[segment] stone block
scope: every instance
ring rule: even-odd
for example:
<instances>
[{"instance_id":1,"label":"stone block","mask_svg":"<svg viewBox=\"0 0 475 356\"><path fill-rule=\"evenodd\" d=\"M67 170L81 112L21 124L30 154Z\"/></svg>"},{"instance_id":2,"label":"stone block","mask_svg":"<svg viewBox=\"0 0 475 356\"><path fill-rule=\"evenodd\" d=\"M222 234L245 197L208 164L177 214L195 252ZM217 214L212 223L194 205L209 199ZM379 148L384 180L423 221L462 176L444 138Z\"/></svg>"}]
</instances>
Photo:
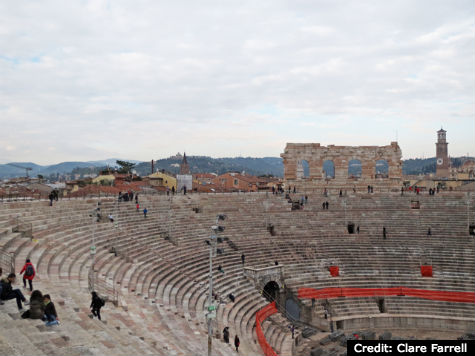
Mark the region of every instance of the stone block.
<instances>
[{"instance_id":1,"label":"stone block","mask_svg":"<svg viewBox=\"0 0 475 356\"><path fill-rule=\"evenodd\" d=\"M376 335L374 331L364 331L359 334L362 340L374 340L376 339Z\"/></svg>"},{"instance_id":2,"label":"stone block","mask_svg":"<svg viewBox=\"0 0 475 356\"><path fill-rule=\"evenodd\" d=\"M341 336L344 336L344 332L342 330L338 330L334 332L329 335L329 337L331 341L335 341L341 338Z\"/></svg>"},{"instance_id":3,"label":"stone block","mask_svg":"<svg viewBox=\"0 0 475 356\"><path fill-rule=\"evenodd\" d=\"M324 350L320 348L315 348L311 350L310 353L311 356L322 356Z\"/></svg>"},{"instance_id":4,"label":"stone block","mask_svg":"<svg viewBox=\"0 0 475 356\"><path fill-rule=\"evenodd\" d=\"M383 332L383 333L379 335L379 340L391 340L392 337L392 333L388 331L387 331Z\"/></svg>"},{"instance_id":5,"label":"stone block","mask_svg":"<svg viewBox=\"0 0 475 356\"><path fill-rule=\"evenodd\" d=\"M329 335L327 335L327 336L320 340L320 344L323 345L327 345L331 343L333 341L331 340Z\"/></svg>"}]
</instances>

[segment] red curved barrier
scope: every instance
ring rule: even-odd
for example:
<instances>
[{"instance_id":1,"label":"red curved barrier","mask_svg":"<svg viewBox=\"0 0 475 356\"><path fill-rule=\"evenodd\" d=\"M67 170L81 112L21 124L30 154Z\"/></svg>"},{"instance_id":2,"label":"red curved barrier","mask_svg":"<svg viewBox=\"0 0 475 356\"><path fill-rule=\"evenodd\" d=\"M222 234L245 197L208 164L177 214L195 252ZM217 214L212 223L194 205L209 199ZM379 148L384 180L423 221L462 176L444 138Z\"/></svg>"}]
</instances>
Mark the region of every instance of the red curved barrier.
<instances>
[{"instance_id":1,"label":"red curved barrier","mask_svg":"<svg viewBox=\"0 0 475 356\"><path fill-rule=\"evenodd\" d=\"M262 330L261 322L263 321L271 315L277 312L276 304L275 301L256 312L256 332L258 341L263 351L265 356L277 356L276 352L273 349L269 344L265 338L264 334Z\"/></svg>"},{"instance_id":2,"label":"red curved barrier","mask_svg":"<svg viewBox=\"0 0 475 356\"><path fill-rule=\"evenodd\" d=\"M403 287L383 288L354 288L350 287L344 288L333 287L320 289L308 288L303 287L298 289L298 297L301 299L329 299L341 297L360 297L383 296L405 296L442 301L466 303L475 303L475 292L470 292L442 291L417 289Z\"/></svg>"},{"instance_id":3,"label":"red curved barrier","mask_svg":"<svg viewBox=\"0 0 475 356\"><path fill-rule=\"evenodd\" d=\"M298 291L298 298L303 299L329 299L341 297L371 297L376 296L380 297L385 296L406 296L432 300L453 302L462 303L475 303L475 292L442 291L418 289L402 287L382 288L361 288L347 287L343 288L333 287L318 289L302 287ZM276 352L274 351L265 338L261 324L267 317L277 312L275 301L256 312L256 332L258 341L263 351L265 356L277 356Z\"/></svg>"}]
</instances>

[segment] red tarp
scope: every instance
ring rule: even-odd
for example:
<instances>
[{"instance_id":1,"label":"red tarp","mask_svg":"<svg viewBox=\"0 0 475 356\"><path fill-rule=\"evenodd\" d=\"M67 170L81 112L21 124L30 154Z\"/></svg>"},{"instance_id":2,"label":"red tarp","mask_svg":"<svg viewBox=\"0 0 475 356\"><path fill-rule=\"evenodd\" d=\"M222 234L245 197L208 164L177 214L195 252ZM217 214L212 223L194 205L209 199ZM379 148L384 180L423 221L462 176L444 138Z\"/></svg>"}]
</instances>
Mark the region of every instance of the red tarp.
<instances>
[{"instance_id":1,"label":"red tarp","mask_svg":"<svg viewBox=\"0 0 475 356\"><path fill-rule=\"evenodd\" d=\"M338 277L339 275L339 267L337 266L330 266L329 269L330 273L332 277Z\"/></svg>"},{"instance_id":2,"label":"red tarp","mask_svg":"<svg viewBox=\"0 0 475 356\"><path fill-rule=\"evenodd\" d=\"M258 341L263 351L265 356L277 356L276 352L273 349L269 344L265 338L265 336L262 330L261 323L267 318L271 315L277 312L276 306L276 302L274 301L258 311L256 314L256 332Z\"/></svg>"},{"instance_id":3,"label":"red tarp","mask_svg":"<svg viewBox=\"0 0 475 356\"><path fill-rule=\"evenodd\" d=\"M423 265L420 267L421 271L421 275L424 277L432 277L433 275L433 270L432 266L428 265Z\"/></svg>"},{"instance_id":4,"label":"red tarp","mask_svg":"<svg viewBox=\"0 0 475 356\"><path fill-rule=\"evenodd\" d=\"M331 288L316 289L310 288L300 288L298 291L298 297L302 299L329 299L341 297L361 297L384 296L405 296L442 301L468 303L475 303L475 292L469 292L441 291L408 288L404 287L382 288L354 288L350 287L346 288L331 287Z\"/></svg>"}]
</instances>

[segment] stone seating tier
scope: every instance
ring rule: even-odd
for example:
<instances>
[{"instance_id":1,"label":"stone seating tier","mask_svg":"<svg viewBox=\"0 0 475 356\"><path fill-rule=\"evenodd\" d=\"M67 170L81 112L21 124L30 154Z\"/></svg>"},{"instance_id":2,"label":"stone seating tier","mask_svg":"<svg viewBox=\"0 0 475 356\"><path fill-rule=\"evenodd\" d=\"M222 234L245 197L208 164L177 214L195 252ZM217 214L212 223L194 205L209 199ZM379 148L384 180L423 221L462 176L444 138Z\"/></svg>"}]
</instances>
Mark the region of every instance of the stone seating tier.
<instances>
[{"instance_id":1,"label":"stone seating tier","mask_svg":"<svg viewBox=\"0 0 475 356\"><path fill-rule=\"evenodd\" d=\"M272 265L276 259L283 265L287 287L294 291L303 286L318 287L329 286L381 286L410 285L429 289L470 290L474 280L469 268L474 263L473 246L467 228L467 211L473 211L473 195L467 208L467 195L422 197L419 211L410 209L411 196L386 195L382 194L326 197L330 204L330 211L321 211L322 196L309 194L309 202L302 211L291 211L288 203L283 197L270 194L205 194L199 195L175 196L171 201L165 196L141 196L141 206L149 208L149 216L145 220L133 202L117 203L116 199L101 199L102 216L112 213L117 221L113 224L107 221L95 224L89 216L96 203L97 199L61 201L50 207L44 202L14 202L0 204L0 221L7 223L16 216L33 225L33 241L8 232L0 238L0 245L16 254L19 267L28 256L37 264L39 283L62 290L67 299L70 292L87 299L87 279L91 264L89 251L93 231L96 243L95 270L99 278L120 291L120 303L124 310L116 309L107 323L121 325L121 330L133 327L133 334L141 337L152 351L165 344L170 353L202 352L205 348L206 322L204 316L207 294L208 248L204 241L208 238L217 212L228 214L223 235L231 240L235 249L224 243L225 254L216 256L215 267L220 263L226 274L215 273L215 290L223 301L218 310L218 332L226 325L241 338L242 350L250 354L261 353L254 334L255 311L268 303L242 274L240 255L246 253L246 266L259 267ZM392 313L404 313L418 310L433 315L446 316L468 314L469 310L457 306L406 299L401 303L386 302ZM276 315L263 323L266 336L277 352L288 352L291 347L287 321ZM356 313L375 313L375 302L347 300L335 302L336 315L350 316ZM434 267L434 278L421 278L418 268L422 260L429 260ZM345 223L350 219L361 226L359 235L349 235ZM340 265L341 277L330 278L327 268L329 263ZM216 341L221 354L232 352L230 347ZM424 233L425 225L430 223L433 233L429 239ZM388 238L384 240L380 237L382 224L388 229ZM277 234L272 237L266 228L271 222ZM237 297L234 304L226 297L231 292ZM183 345L185 335L193 341ZM169 234L174 240L164 240L164 234ZM118 256L108 252L113 245ZM199 214L192 210L197 207L201 208Z\"/></svg>"}]
</instances>

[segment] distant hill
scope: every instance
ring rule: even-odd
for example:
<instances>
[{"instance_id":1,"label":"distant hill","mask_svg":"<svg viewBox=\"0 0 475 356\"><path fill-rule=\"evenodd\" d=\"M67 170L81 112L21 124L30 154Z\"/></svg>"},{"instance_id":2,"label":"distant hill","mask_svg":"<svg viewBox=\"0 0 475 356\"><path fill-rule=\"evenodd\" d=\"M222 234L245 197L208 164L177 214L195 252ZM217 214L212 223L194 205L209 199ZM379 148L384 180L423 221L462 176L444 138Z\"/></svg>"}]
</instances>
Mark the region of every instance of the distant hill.
<instances>
[{"instance_id":1,"label":"distant hill","mask_svg":"<svg viewBox=\"0 0 475 356\"><path fill-rule=\"evenodd\" d=\"M254 175L271 175L279 177L283 177L283 166L282 159L278 157L265 157L261 158L247 157L239 157L213 158L205 156L186 156L192 173L201 173L210 172L220 174L230 171L244 172ZM20 166L33 168L29 173L30 176L35 177L40 174L46 177L52 175L76 173L82 174L99 172L105 166L116 167L116 158L85 162L64 162L57 164L47 166L43 166L30 162L11 162ZM422 159L409 159L403 161L403 174L424 174L435 173L436 167L436 157ZM163 169L172 173L178 173L180 164L182 160L182 156L176 156L154 161L154 169ZM25 176L25 170L6 164L0 164L0 179ZM151 162L144 162L129 160L131 162L137 163L135 169L139 175L144 176L151 173ZM460 166L468 158L464 157L451 158L453 167Z\"/></svg>"},{"instance_id":2,"label":"distant hill","mask_svg":"<svg viewBox=\"0 0 475 356\"><path fill-rule=\"evenodd\" d=\"M283 166L281 158L273 157L256 158L248 157L224 158L214 158L203 156L187 156L187 160L192 173L203 173L210 172L220 174L231 171L245 172L252 175L261 175L270 174L276 176L283 176ZM161 159L154 161L154 169L163 169L172 173L179 173L179 166L183 157L171 157L166 159ZM151 174L151 162L144 162L139 164L135 167L136 171L141 175Z\"/></svg>"},{"instance_id":3,"label":"distant hill","mask_svg":"<svg viewBox=\"0 0 475 356\"><path fill-rule=\"evenodd\" d=\"M436 156L431 158L421 159L409 159L403 161L403 174L408 175L428 174L436 172ZM468 159L474 159L471 157L459 157L453 158L452 156L451 161L452 167L459 167Z\"/></svg>"}]
</instances>

